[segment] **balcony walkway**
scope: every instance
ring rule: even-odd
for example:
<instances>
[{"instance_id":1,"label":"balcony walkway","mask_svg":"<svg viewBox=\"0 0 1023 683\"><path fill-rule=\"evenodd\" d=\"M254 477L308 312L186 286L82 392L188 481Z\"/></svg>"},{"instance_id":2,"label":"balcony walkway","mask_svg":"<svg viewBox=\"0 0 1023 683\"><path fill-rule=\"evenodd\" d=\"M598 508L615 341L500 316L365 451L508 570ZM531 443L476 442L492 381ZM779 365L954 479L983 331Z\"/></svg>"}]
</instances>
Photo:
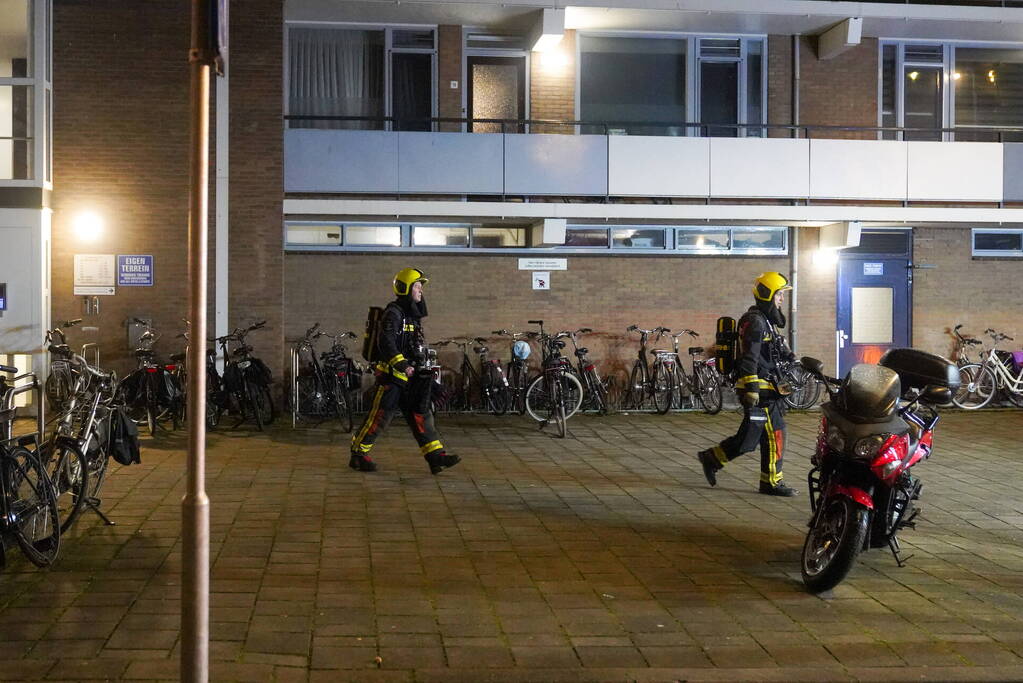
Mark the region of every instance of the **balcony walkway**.
<instances>
[{"instance_id":1,"label":"balcony walkway","mask_svg":"<svg viewBox=\"0 0 1023 683\"><path fill-rule=\"evenodd\" d=\"M208 484L212 501L212 681L628 681L1022 680L1023 662L1023 461L1018 444L1023 412L947 414L937 432L935 456L917 469L925 484L918 528L903 535L909 565L901 570L887 552L869 551L834 595L809 596L800 585L798 563L808 511L804 477L816 432L817 415L791 415L786 473L803 494L794 500L757 495L757 456L743 458L721 474L717 489L708 488L692 454L737 426L736 414L584 417L570 420L571 440L550 439L525 418L462 417L441 419L442 435L464 463L434 478L397 422L377 450L381 471L367 476L346 469L347 436L327 430L294 431L281 425L262 435L242 429L211 435ZM105 507L118 526L104 528L90 515L66 538L58 566L48 572L34 569L13 548L0 578L0 680L178 679L180 565L179 503L183 489L183 433L144 442L143 465L116 470L108 481Z\"/></svg>"}]
</instances>

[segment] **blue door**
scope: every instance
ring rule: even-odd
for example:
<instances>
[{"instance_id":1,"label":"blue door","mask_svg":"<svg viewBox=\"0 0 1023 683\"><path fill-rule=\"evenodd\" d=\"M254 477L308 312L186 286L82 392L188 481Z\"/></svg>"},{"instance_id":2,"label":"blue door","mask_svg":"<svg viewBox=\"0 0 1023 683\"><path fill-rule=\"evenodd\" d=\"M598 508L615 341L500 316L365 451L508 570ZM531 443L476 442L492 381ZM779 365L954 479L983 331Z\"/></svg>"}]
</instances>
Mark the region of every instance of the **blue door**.
<instances>
[{"instance_id":1,"label":"blue door","mask_svg":"<svg viewBox=\"0 0 1023 683\"><path fill-rule=\"evenodd\" d=\"M888 255L872 255L850 254L839 261L837 322L838 368L840 378L856 363L876 363L888 348L910 346L911 314L910 298L912 271L909 257L893 258Z\"/></svg>"}]
</instances>

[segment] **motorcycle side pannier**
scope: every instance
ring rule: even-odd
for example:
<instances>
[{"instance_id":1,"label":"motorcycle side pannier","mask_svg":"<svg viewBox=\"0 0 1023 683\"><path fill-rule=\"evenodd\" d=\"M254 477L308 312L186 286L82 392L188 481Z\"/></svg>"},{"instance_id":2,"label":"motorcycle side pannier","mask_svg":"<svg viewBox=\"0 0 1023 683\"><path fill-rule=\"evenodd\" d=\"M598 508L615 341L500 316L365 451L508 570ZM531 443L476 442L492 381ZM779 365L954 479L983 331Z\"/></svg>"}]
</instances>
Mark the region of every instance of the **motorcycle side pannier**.
<instances>
[{"instance_id":1,"label":"motorcycle side pannier","mask_svg":"<svg viewBox=\"0 0 1023 683\"><path fill-rule=\"evenodd\" d=\"M959 369L955 364L938 355L912 348L896 348L885 352L878 364L888 368L899 374L903 393L912 388L923 390L926 386L946 387L953 391L960 387Z\"/></svg>"}]
</instances>

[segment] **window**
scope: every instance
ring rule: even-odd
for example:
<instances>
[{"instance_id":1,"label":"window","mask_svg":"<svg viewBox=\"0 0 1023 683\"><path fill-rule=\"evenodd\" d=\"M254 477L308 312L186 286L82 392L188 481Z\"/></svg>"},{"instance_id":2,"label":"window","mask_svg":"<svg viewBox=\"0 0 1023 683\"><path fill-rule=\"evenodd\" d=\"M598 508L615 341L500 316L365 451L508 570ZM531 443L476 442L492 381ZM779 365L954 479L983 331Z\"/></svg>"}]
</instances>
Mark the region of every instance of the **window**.
<instances>
[{"instance_id":1,"label":"window","mask_svg":"<svg viewBox=\"0 0 1023 683\"><path fill-rule=\"evenodd\" d=\"M416 226L413 229L413 246L467 247L469 243L469 227L458 227Z\"/></svg>"},{"instance_id":2,"label":"window","mask_svg":"<svg viewBox=\"0 0 1023 683\"><path fill-rule=\"evenodd\" d=\"M526 230L522 228L501 228L473 227L471 232L472 242L472 248L519 248L526 246Z\"/></svg>"},{"instance_id":3,"label":"window","mask_svg":"<svg viewBox=\"0 0 1023 683\"><path fill-rule=\"evenodd\" d=\"M973 46L966 44L925 44L892 42L881 44L879 108L879 125L886 127L916 128L902 132L882 132L882 139L926 140L1023 141L1023 133L970 130L970 128L1023 127L1023 112L1018 104L1023 94L1023 50L1016 46ZM955 132L941 133L941 128L956 128Z\"/></svg>"},{"instance_id":4,"label":"window","mask_svg":"<svg viewBox=\"0 0 1023 683\"><path fill-rule=\"evenodd\" d=\"M384 117L392 116L397 120L386 127L400 130L431 130L435 107L435 79L436 43L434 29L358 29L291 26L288 31L288 115L294 117L352 117L348 119L291 118L288 123L291 128L380 129L385 128Z\"/></svg>"},{"instance_id":5,"label":"window","mask_svg":"<svg viewBox=\"0 0 1023 683\"><path fill-rule=\"evenodd\" d=\"M355 225L345 225L343 244L350 246L397 247L401 247L403 243L401 226Z\"/></svg>"},{"instance_id":6,"label":"window","mask_svg":"<svg viewBox=\"0 0 1023 683\"><path fill-rule=\"evenodd\" d=\"M580 228L568 227L566 230L566 238L564 247L608 248L609 244L608 239L608 229L604 228Z\"/></svg>"},{"instance_id":7,"label":"window","mask_svg":"<svg viewBox=\"0 0 1023 683\"><path fill-rule=\"evenodd\" d=\"M613 248L660 249L665 249L666 231L662 228L617 228L612 230L612 244Z\"/></svg>"},{"instance_id":8,"label":"window","mask_svg":"<svg viewBox=\"0 0 1023 683\"><path fill-rule=\"evenodd\" d=\"M972 234L972 256L1017 257L1023 257L1023 230L993 230L973 229Z\"/></svg>"},{"instance_id":9,"label":"window","mask_svg":"<svg viewBox=\"0 0 1023 683\"><path fill-rule=\"evenodd\" d=\"M688 135L734 136L741 135L763 136L763 128L747 127L742 124L761 124L765 122L765 42L763 38L706 38L679 36L639 37L583 34L579 38L579 119L593 124L581 127L583 133L675 136ZM709 124L701 127L685 125L694 122Z\"/></svg>"},{"instance_id":10,"label":"window","mask_svg":"<svg viewBox=\"0 0 1023 683\"><path fill-rule=\"evenodd\" d=\"M709 136L735 137L743 135L763 136L762 128L743 128L740 124L764 122L763 61L763 39L737 39L703 38L699 41L699 54L698 83L699 121L704 124L702 134Z\"/></svg>"},{"instance_id":11,"label":"window","mask_svg":"<svg viewBox=\"0 0 1023 683\"><path fill-rule=\"evenodd\" d=\"M286 225L286 243L290 245L325 246L336 246L342 243L341 238L342 226L335 224L325 224L295 223Z\"/></svg>"},{"instance_id":12,"label":"window","mask_svg":"<svg viewBox=\"0 0 1023 683\"><path fill-rule=\"evenodd\" d=\"M34 41L43 39L47 33L45 20L36 23L35 18L40 16L38 10L46 11L48 1L37 3L30 0L6 0L0 3L0 83L0 180L35 180L39 171L38 156L47 153L46 148L36 148L37 137L48 129L48 110L35 104L35 97L41 93L44 101L49 94L49 87L44 87L45 71L33 59ZM41 168L47 169L48 156Z\"/></svg>"},{"instance_id":13,"label":"window","mask_svg":"<svg viewBox=\"0 0 1023 683\"><path fill-rule=\"evenodd\" d=\"M788 231L787 227L762 226L739 226L707 228L699 227L684 227L676 229L676 249L687 253L713 255L784 255L788 253Z\"/></svg>"},{"instance_id":14,"label":"window","mask_svg":"<svg viewBox=\"0 0 1023 683\"><path fill-rule=\"evenodd\" d=\"M686 107L687 40L683 39L656 39L589 36L581 36L579 44L580 56L580 120L608 123L608 132L635 135L685 135ZM604 126L583 126L583 133L605 134Z\"/></svg>"}]
</instances>

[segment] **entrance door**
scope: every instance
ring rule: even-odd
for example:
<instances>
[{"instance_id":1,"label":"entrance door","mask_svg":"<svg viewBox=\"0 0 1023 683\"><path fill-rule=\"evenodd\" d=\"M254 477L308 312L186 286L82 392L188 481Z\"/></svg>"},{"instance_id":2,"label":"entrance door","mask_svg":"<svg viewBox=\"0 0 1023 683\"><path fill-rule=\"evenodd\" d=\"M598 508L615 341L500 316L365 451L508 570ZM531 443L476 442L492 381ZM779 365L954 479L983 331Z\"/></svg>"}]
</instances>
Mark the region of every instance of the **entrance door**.
<instances>
[{"instance_id":1,"label":"entrance door","mask_svg":"<svg viewBox=\"0 0 1023 683\"><path fill-rule=\"evenodd\" d=\"M467 73L468 89L466 95L467 101L468 131L473 132L501 133L502 127L501 123L480 122L474 123L472 119L506 119L521 120L526 118L526 56L467 56ZM503 132L516 133L524 132L522 125L506 125Z\"/></svg>"},{"instance_id":2,"label":"entrance door","mask_svg":"<svg viewBox=\"0 0 1023 683\"><path fill-rule=\"evenodd\" d=\"M838 368L840 378L856 363L876 363L887 350L894 347L905 347L911 345L911 263L908 252L911 232L874 236L865 231L861 238L861 246L849 254L843 254L839 263L837 324ZM890 246L889 253L884 253L877 247ZM863 253L874 248L876 253ZM895 254L890 251L901 251L905 253Z\"/></svg>"}]
</instances>

